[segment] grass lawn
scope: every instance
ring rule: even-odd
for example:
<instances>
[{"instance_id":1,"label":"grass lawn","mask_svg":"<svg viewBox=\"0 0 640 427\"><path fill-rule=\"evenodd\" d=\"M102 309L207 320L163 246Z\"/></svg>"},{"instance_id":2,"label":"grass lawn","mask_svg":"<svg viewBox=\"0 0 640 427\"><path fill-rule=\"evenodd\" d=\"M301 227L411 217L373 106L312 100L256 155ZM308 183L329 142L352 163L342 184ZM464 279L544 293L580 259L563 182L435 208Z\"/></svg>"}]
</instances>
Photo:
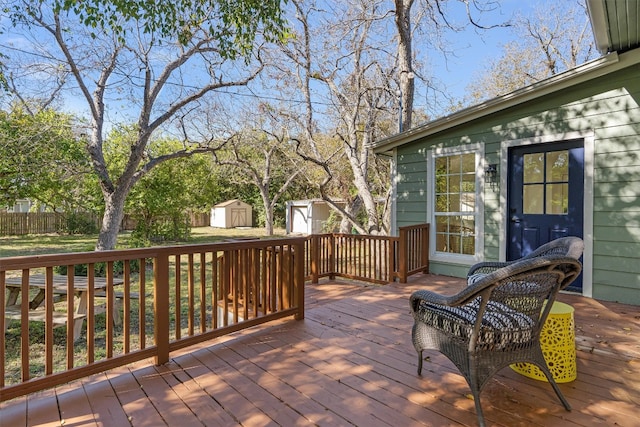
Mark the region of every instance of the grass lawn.
<instances>
[{"instance_id":1,"label":"grass lawn","mask_svg":"<svg viewBox=\"0 0 640 427\"><path fill-rule=\"evenodd\" d=\"M68 235L48 234L46 235L6 236L0 236L0 257L24 256L46 254L76 252L93 251L99 235ZM191 238L185 242L167 242L162 245L194 244L214 242L232 238L242 238L251 237L266 238L264 228L250 228L226 229L210 227L198 227L191 230ZM128 247L130 232L119 233L118 242L118 248L124 248ZM273 237L283 236L286 232L282 229L275 229Z\"/></svg>"}]
</instances>

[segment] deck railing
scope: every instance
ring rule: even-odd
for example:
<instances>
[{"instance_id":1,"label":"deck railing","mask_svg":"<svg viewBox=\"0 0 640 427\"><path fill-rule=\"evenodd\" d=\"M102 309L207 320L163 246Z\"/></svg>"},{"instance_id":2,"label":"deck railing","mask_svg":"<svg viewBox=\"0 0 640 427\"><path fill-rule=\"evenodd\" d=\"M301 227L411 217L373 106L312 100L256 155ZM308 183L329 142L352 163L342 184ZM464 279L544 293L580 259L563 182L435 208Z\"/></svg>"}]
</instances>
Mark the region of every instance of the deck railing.
<instances>
[{"instance_id":1,"label":"deck railing","mask_svg":"<svg viewBox=\"0 0 640 427\"><path fill-rule=\"evenodd\" d=\"M0 304L0 330L6 331L0 350L0 402L146 358L154 358L157 365L167 362L172 351L266 322L285 317L304 318L304 280L317 283L320 277L344 277L377 283L406 282L408 275L421 271L428 271L428 224L401 229L399 237L326 234L306 237L264 240L242 240L199 245L186 245L110 251L0 258L0 300L14 305ZM33 302L37 292L30 284L35 274L41 277L44 285L42 304ZM9 282L17 283L21 296L13 301L8 286ZM41 322L13 321L8 309L13 309L13 317L37 319ZM85 285L86 292L79 292L80 278Z\"/></svg>"},{"instance_id":2,"label":"deck railing","mask_svg":"<svg viewBox=\"0 0 640 427\"><path fill-rule=\"evenodd\" d=\"M321 277L342 277L382 284L397 280L405 284L409 275L429 271L429 224L419 224L399 228L399 237L347 234L318 234L308 236L305 242L305 279L316 284Z\"/></svg>"},{"instance_id":3,"label":"deck railing","mask_svg":"<svg viewBox=\"0 0 640 427\"><path fill-rule=\"evenodd\" d=\"M167 362L172 351L262 323L292 315L298 319L304 318L304 281L303 258L304 238L296 238L148 248L142 249L20 257L0 258L0 301L6 301L8 296L6 282L11 278L19 278L21 294L30 298L19 298L18 309L23 318L39 316L41 322L15 322L5 319L5 304L0 304L0 330L11 329L4 336L0 352L0 401L6 400L132 362L153 357L158 365ZM79 289L73 285L81 278L74 275L78 268L88 273L81 279L89 285L80 300L86 298L86 311L80 319L81 335L75 339L73 326L79 316L76 309L66 309L81 304L73 298ZM45 275L43 308L28 306L37 291L29 287L30 275ZM106 273L105 289L94 290L96 267ZM54 287L54 276L59 280L61 271L68 274L67 286ZM57 329L55 321L66 315L68 320Z\"/></svg>"}]
</instances>

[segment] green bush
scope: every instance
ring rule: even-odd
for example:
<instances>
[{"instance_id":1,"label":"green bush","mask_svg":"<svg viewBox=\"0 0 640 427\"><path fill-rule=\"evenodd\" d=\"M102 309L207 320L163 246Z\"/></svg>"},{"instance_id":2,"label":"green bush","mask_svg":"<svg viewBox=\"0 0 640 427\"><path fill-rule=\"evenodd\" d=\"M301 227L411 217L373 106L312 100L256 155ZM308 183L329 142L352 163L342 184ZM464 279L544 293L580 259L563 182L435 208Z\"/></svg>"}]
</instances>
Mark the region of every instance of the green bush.
<instances>
[{"instance_id":1,"label":"green bush","mask_svg":"<svg viewBox=\"0 0 640 427\"><path fill-rule=\"evenodd\" d=\"M107 269L107 262L99 262L94 264L94 273L96 277L106 277ZM88 264L76 264L74 267L74 276L88 276ZM115 276L121 276L124 272L124 261L119 260L113 262L113 272ZM138 259L129 260L131 273L136 273L140 271L140 263ZM57 266L53 268L56 274L63 275L67 274L67 266Z\"/></svg>"},{"instance_id":2,"label":"green bush","mask_svg":"<svg viewBox=\"0 0 640 427\"><path fill-rule=\"evenodd\" d=\"M157 242L167 242L186 241L190 238L191 229L188 214L177 214L170 217L155 218L149 221L138 220L135 228L132 232L130 239L130 245L134 247L145 247Z\"/></svg>"},{"instance_id":3,"label":"green bush","mask_svg":"<svg viewBox=\"0 0 640 427\"><path fill-rule=\"evenodd\" d=\"M69 234L94 234L98 232L98 227L92 215L88 213L81 213L73 212L65 215L65 225L62 232Z\"/></svg>"}]
</instances>

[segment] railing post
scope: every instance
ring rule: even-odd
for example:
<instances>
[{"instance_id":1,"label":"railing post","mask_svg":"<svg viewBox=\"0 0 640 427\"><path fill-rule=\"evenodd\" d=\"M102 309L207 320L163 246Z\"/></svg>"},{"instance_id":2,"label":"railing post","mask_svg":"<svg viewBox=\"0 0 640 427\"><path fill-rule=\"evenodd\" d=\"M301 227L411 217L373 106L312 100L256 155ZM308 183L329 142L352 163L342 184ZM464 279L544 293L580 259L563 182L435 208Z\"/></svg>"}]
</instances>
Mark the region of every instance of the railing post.
<instances>
[{"instance_id":1,"label":"railing post","mask_svg":"<svg viewBox=\"0 0 640 427\"><path fill-rule=\"evenodd\" d=\"M424 266L423 273L428 275L429 271L429 244L430 228L430 224L426 224L422 231L422 246L421 250L422 258L422 266Z\"/></svg>"},{"instance_id":2,"label":"railing post","mask_svg":"<svg viewBox=\"0 0 640 427\"><path fill-rule=\"evenodd\" d=\"M319 275L320 245L320 241L321 237L316 234L311 235L310 245L311 277L311 282L316 285L319 281Z\"/></svg>"},{"instance_id":3,"label":"railing post","mask_svg":"<svg viewBox=\"0 0 640 427\"><path fill-rule=\"evenodd\" d=\"M336 255L337 251L336 244L335 234L331 233L329 237L329 266L330 272L329 276L330 280L334 280L336 276L335 274L337 270L337 266Z\"/></svg>"},{"instance_id":4,"label":"railing post","mask_svg":"<svg viewBox=\"0 0 640 427\"><path fill-rule=\"evenodd\" d=\"M294 245L293 255L294 269L293 280L294 284L293 288L295 293L295 302L297 306L297 312L294 316L296 320L303 320L305 316L305 291L304 268L304 241L302 239ZM313 240L317 242L317 238ZM294 255L298 253L298 257Z\"/></svg>"},{"instance_id":5,"label":"railing post","mask_svg":"<svg viewBox=\"0 0 640 427\"><path fill-rule=\"evenodd\" d=\"M399 279L401 283L407 283L408 261L407 253L408 243L408 234L405 228L400 227L399 230L398 253L398 271Z\"/></svg>"},{"instance_id":6,"label":"railing post","mask_svg":"<svg viewBox=\"0 0 640 427\"><path fill-rule=\"evenodd\" d=\"M387 255L388 267L388 280L391 282L395 281L396 276L397 250L399 242L399 238L391 238L388 243Z\"/></svg>"},{"instance_id":7,"label":"railing post","mask_svg":"<svg viewBox=\"0 0 640 427\"><path fill-rule=\"evenodd\" d=\"M154 318L155 341L157 350L155 361L157 365L166 364L169 360L169 262L167 252L160 251L154 260Z\"/></svg>"}]
</instances>

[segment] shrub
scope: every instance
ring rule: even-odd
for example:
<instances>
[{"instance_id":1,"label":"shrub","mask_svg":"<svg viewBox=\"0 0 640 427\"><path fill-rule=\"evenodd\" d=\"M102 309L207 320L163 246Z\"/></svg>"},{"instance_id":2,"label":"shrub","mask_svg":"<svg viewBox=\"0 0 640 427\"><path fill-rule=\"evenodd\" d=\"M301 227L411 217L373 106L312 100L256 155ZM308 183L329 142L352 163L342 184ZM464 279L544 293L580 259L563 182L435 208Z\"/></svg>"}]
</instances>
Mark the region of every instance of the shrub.
<instances>
[{"instance_id":1,"label":"shrub","mask_svg":"<svg viewBox=\"0 0 640 427\"><path fill-rule=\"evenodd\" d=\"M69 234L94 234L98 232L98 227L94 218L93 215L85 212L83 213L73 212L65 215L65 223L62 232Z\"/></svg>"}]
</instances>

